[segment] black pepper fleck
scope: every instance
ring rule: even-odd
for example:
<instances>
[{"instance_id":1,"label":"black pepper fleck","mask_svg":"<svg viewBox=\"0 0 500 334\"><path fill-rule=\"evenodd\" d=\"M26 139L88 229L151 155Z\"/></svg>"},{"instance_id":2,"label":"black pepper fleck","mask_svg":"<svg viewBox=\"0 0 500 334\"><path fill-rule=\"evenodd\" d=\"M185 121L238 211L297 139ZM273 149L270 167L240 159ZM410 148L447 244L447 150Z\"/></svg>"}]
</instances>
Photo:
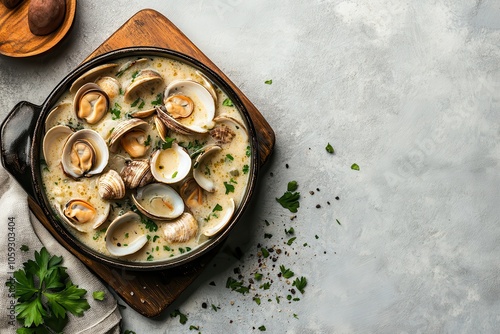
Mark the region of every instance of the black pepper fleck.
<instances>
[{"instance_id":1,"label":"black pepper fleck","mask_svg":"<svg viewBox=\"0 0 500 334\"><path fill-rule=\"evenodd\" d=\"M205 302L202 303L202 308L205 309L207 308L207 303Z\"/></svg>"},{"instance_id":2,"label":"black pepper fleck","mask_svg":"<svg viewBox=\"0 0 500 334\"><path fill-rule=\"evenodd\" d=\"M285 166L288 170L289 166L287 163Z\"/></svg>"},{"instance_id":3,"label":"black pepper fleck","mask_svg":"<svg viewBox=\"0 0 500 334\"><path fill-rule=\"evenodd\" d=\"M314 195L314 191L309 191L310 195Z\"/></svg>"},{"instance_id":4,"label":"black pepper fleck","mask_svg":"<svg viewBox=\"0 0 500 334\"><path fill-rule=\"evenodd\" d=\"M335 199L338 200L341 198L338 196L336 196Z\"/></svg>"},{"instance_id":5,"label":"black pepper fleck","mask_svg":"<svg viewBox=\"0 0 500 334\"><path fill-rule=\"evenodd\" d=\"M321 208L321 206L322 205L318 204L317 203L316 208Z\"/></svg>"}]
</instances>

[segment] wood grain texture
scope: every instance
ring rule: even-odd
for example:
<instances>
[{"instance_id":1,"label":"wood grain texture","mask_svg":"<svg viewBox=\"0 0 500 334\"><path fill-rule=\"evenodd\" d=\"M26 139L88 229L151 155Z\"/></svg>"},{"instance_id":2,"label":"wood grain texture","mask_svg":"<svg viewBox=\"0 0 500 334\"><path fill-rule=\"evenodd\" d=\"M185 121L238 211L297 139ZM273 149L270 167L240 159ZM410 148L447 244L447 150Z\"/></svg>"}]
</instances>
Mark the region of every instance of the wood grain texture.
<instances>
[{"instance_id":1,"label":"wood grain texture","mask_svg":"<svg viewBox=\"0 0 500 334\"><path fill-rule=\"evenodd\" d=\"M30 200L30 207L37 217L44 225L58 240L62 244L83 262L98 276L106 282L124 299L127 304L141 314L147 317L156 317L171 304L196 278L219 250L220 246L187 265L177 268L163 271L149 272L136 272L119 270L105 266L86 257L76 251L58 235L44 216L42 211L34 201ZM265 164L272 152L275 140L274 132L267 122L256 108L244 95L186 36L165 17L156 11L146 9L137 13L90 55L86 60L109 51L130 46L153 46L167 48L187 54L199 60L216 72L230 84L245 105L250 114L258 135L260 163Z\"/></svg>"},{"instance_id":2,"label":"wood grain texture","mask_svg":"<svg viewBox=\"0 0 500 334\"><path fill-rule=\"evenodd\" d=\"M27 57L37 55L47 51L57 44L68 32L72 25L74 20L76 9L76 0L67 0L65 17L63 22L59 28L50 34L45 36L37 36L31 33L28 23L28 10L30 1L24 0L15 9L9 9L0 3L0 54L12 57Z\"/></svg>"}]
</instances>

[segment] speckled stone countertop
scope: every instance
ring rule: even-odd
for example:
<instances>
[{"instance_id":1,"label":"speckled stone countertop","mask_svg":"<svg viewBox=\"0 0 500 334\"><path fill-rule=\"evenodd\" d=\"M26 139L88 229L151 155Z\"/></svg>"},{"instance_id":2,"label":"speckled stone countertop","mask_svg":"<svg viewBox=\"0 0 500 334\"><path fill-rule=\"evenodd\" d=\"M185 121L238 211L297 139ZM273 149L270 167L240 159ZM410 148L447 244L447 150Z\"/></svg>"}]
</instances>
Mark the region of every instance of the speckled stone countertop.
<instances>
[{"instance_id":1,"label":"speckled stone countertop","mask_svg":"<svg viewBox=\"0 0 500 334\"><path fill-rule=\"evenodd\" d=\"M157 319L146 319L129 308L123 309L124 328L139 333L210 333L247 333L264 331L272 333L487 333L497 331L500 325L499 239L500 235L500 5L494 0L431 0L408 1L378 0L246 1L240 0L136 1L115 0L112 5L98 1L78 1L76 19L69 37L48 53L27 59L0 58L0 115L3 119L16 103L24 99L40 105L57 83L129 18L145 6L159 11L176 25L239 86L274 128L277 140L273 157L262 170L255 199L219 254L199 278ZM301 195L299 211L294 215L276 203L291 180L297 180ZM251 288L245 295L225 287L229 276ZM292 283L300 276L308 280L303 294ZM188 317L185 324L170 316L176 310ZM280 265L296 274L287 280L280 273ZM332 155L324 149L329 142L336 151ZM260 248L270 249L270 256L265 259ZM264 275L258 282L255 272Z\"/></svg>"}]
</instances>

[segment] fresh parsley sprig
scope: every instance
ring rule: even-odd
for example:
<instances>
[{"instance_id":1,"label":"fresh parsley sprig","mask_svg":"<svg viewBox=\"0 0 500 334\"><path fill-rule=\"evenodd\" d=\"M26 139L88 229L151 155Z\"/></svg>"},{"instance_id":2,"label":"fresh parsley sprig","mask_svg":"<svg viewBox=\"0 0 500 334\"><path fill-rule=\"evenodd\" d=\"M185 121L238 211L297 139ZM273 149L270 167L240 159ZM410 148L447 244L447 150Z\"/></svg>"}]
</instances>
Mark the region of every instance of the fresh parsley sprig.
<instances>
[{"instance_id":1,"label":"fresh parsley sprig","mask_svg":"<svg viewBox=\"0 0 500 334\"><path fill-rule=\"evenodd\" d=\"M52 256L44 246L39 252L35 252L35 260L29 260L23 264L23 268L14 272L13 277L7 284L15 287L17 302L15 307L17 318L25 327L18 329L17 333L58 333L62 331L68 320L67 316L68 312L76 316L82 316L84 312L91 307L84 297L87 291L73 284L66 272L66 268L62 266L62 256Z\"/></svg>"}]
</instances>

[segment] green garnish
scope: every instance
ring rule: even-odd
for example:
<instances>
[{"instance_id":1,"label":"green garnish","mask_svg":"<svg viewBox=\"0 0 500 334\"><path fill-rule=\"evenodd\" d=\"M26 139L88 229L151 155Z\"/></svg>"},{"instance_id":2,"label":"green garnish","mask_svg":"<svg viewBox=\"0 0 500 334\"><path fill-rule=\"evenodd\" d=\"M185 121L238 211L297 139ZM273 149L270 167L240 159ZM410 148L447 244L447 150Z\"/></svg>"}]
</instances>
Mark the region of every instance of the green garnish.
<instances>
[{"instance_id":1,"label":"green garnish","mask_svg":"<svg viewBox=\"0 0 500 334\"><path fill-rule=\"evenodd\" d=\"M112 115L112 120L116 120L120 118L121 113L121 109L122 109L120 105L119 104L115 102L114 109L113 107L110 111Z\"/></svg>"},{"instance_id":2,"label":"green garnish","mask_svg":"<svg viewBox=\"0 0 500 334\"><path fill-rule=\"evenodd\" d=\"M234 106L233 102L228 98L227 98L223 101L222 105L224 106L228 106L230 107Z\"/></svg>"},{"instance_id":3,"label":"green garnish","mask_svg":"<svg viewBox=\"0 0 500 334\"><path fill-rule=\"evenodd\" d=\"M166 137L164 141L163 140L158 142L156 146L156 149L160 149L165 150L171 148L173 143L175 140L175 138Z\"/></svg>"},{"instance_id":4,"label":"green garnish","mask_svg":"<svg viewBox=\"0 0 500 334\"><path fill-rule=\"evenodd\" d=\"M266 248L262 247L261 250L263 257L265 258L269 257L269 252Z\"/></svg>"},{"instance_id":5,"label":"green garnish","mask_svg":"<svg viewBox=\"0 0 500 334\"><path fill-rule=\"evenodd\" d=\"M285 228L285 233L288 234L294 234L294 229L292 226L291 228L287 230Z\"/></svg>"},{"instance_id":6,"label":"green garnish","mask_svg":"<svg viewBox=\"0 0 500 334\"><path fill-rule=\"evenodd\" d=\"M351 169L354 170L359 171L360 169L359 165L358 165L355 163L351 165Z\"/></svg>"},{"instance_id":7,"label":"green garnish","mask_svg":"<svg viewBox=\"0 0 500 334\"><path fill-rule=\"evenodd\" d=\"M220 310L220 307L213 304L211 304L212 309L213 309L216 313L219 308Z\"/></svg>"},{"instance_id":8,"label":"green garnish","mask_svg":"<svg viewBox=\"0 0 500 334\"><path fill-rule=\"evenodd\" d=\"M341 225L340 221L337 219L336 218L336 222L339 224L337 225Z\"/></svg>"},{"instance_id":9,"label":"green garnish","mask_svg":"<svg viewBox=\"0 0 500 334\"><path fill-rule=\"evenodd\" d=\"M267 80L263 83L270 85L272 84L272 80Z\"/></svg>"},{"instance_id":10,"label":"green garnish","mask_svg":"<svg viewBox=\"0 0 500 334\"><path fill-rule=\"evenodd\" d=\"M29 247L26 245L22 245L20 248L21 251L25 252L29 251Z\"/></svg>"},{"instance_id":11,"label":"green garnish","mask_svg":"<svg viewBox=\"0 0 500 334\"><path fill-rule=\"evenodd\" d=\"M138 109L142 109L145 105L145 101L141 99L141 103L139 104Z\"/></svg>"},{"instance_id":12,"label":"green garnish","mask_svg":"<svg viewBox=\"0 0 500 334\"><path fill-rule=\"evenodd\" d=\"M178 172L179 171L176 171L172 174L171 178L173 179L177 176Z\"/></svg>"},{"instance_id":13,"label":"green garnish","mask_svg":"<svg viewBox=\"0 0 500 334\"><path fill-rule=\"evenodd\" d=\"M260 298L256 297L255 298L254 296L253 301L255 301L258 306L259 304L260 306L261 302Z\"/></svg>"},{"instance_id":14,"label":"green garnish","mask_svg":"<svg viewBox=\"0 0 500 334\"><path fill-rule=\"evenodd\" d=\"M132 108L137 106L137 105L140 101L141 100L142 100L139 96L131 105Z\"/></svg>"},{"instance_id":15,"label":"green garnish","mask_svg":"<svg viewBox=\"0 0 500 334\"><path fill-rule=\"evenodd\" d=\"M325 148L328 153L332 154L334 153L334 149L331 145L329 142Z\"/></svg>"},{"instance_id":16,"label":"green garnish","mask_svg":"<svg viewBox=\"0 0 500 334\"><path fill-rule=\"evenodd\" d=\"M225 189L225 194L227 194L231 192L234 192L234 186L224 181L224 185L226 190Z\"/></svg>"},{"instance_id":17,"label":"green garnish","mask_svg":"<svg viewBox=\"0 0 500 334\"><path fill-rule=\"evenodd\" d=\"M148 133L148 136L145 142L144 141L144 146L149 146L151 142L151 137Z\"/></svg>"},{"instance_id":18,"label":"green garnish","mask_svg":"<svg viewBox=\"0 0 500 334\"><path fill-rule=\"evenodd\" d=\"M145 217L141 217L141 223L145 224L146 229L147 229L151 232L155 232L158 230L158 226L154 221L150 219Z\"/></svg>"},{"instance_id":19,"label":"green garnish","mask_svg":"<svg viewBox=\"0 0 500 334\"><path fill-rule=\"evenodd\" d=\"M154 256L150 254L149 254L147 258L147 261L153 261L154 260Z\"/></svg>"},{"instance_id":20,"label":"green garnish","mask_svg":"<svg viewBox=\"0 0 500 334\"><path fill-rule=\"evenodd\" d=\"M258 328L260 331L266 331L266 327L263 325Z\"/></svg>"},{"instance_id":21,"label":"green garnish","mask_svg":"<svg viewBox=\"0 0 500 334\"><path fill-rule=\"evenodd\" d=\"M139 73L138 69L137 71L135 71L132 75L132 83L138 75Z\"/></svg>"},{"instance_id":22,"label":"green garnish","mask_svg":"<svg viewBox=\"0 0 500 334\"><path fill-rule=\"evenodd\" d=\"M303 276L299 278L296 278L292 285L297 287L298 290L302 293L304 293L304 289L307 285L307 279Z\"/></svg>"},{"instance_id":23,"label":"green garnish","mask_svg":"<svg viewBox=\"0 0 500 334\"><path fill-rule=\"evenodd\" d=\"M256 273L255 272L254 277L257 281L259 281L263 278L263 274L259 273Z\"/></svg>"},{"instance_id":24,"label":"green garnish","mask_svg":"<svg viewBox=\"0 0 500 334\"><path fill-rule=\"evenodd\" d=\"M234 157L230 154L226 154L226 162L228 160L233 161L234 159Z\"/></svg>"},{"instance_id":25,"label":"green garnish","mask_svg":"<svg viewBox=\"0 0 500 334\"><path fill-rule=\"evenodd\" d=\"M289 246L293 244L292 243L296 240L296 237L294 237L290 238L287 242L287 246L288 244Z\"/></svg>"},{"instance_id":26,"label":"green garnish","mask_svg":"<svg viewBox=\"0 0 500 334\"><path fill-rule=\"evenodd\" d=\"M79 317L91 307L83 296L88 292L73 284L66 272L66 268L62 266L63 257L53 256L43 247L39 252L35 252L35 260L29 260L23 264L23 268L14 272L13 277L5 284L11 288L15 288L15 295L17 302L15 309L18 319L24 327L19 329L17 333L43 333L62 332L68 321L67 312Z\"/></svg>"},{"instance_id":27,"label":"green garnish","mask_svg":"<svg viewBox=\"0 0 500 334\"><path fill-rule=\"evenodd\" d=\"M238 281L231 277L228 277L226 284L226 288L230 288L233 292L234 291L244 294L248 292L249 292L249 288L244 286L242 281Z\"/></svg>"},{"instance_id":28,"label":"green garnish","mask_svg":"<svg viewBox=\"0 0 500 334\"><path fill-rule=\"evenodd\" d=\"M252 147L248 146L246 148L246 156L250 156L251 154L251 148Z\"/></svg>"},{"instance_id":29,"label":"green garnish","mask_svg":"<svg viewBox=\"0 0 500 334\"><path fill-rule=\"evenodd\" d=\"M294 272L289 269L285 268L285 266L284 265L280 265L280 269L282 276L286 279L288 279L294 276Z\"/></svg>"},{"instance_id":30,"label":"green garnish","mask_svg":"<svg viewBox=\"0 0 500 334\"><path fill-rule=\"evenodd\" d=\"M165 245L164 244L163 249L166 251L171 251L171 248L169 246Z\"/></svg>"},{"instance_id":31,"label":"green garnish","mask_svg":"<svg viewBox=\"0 0 500 334\"><path fill-rule=\"evenodd\" d=\"M247 174L249 171L249 165L246 164L244 165L242 170L244 174Z\"/></svg>"},{"instance_id":32,"label":"green garnish","mask_svg":"<svg viewBox=\"0 0 500 334\"><path fill-rule=\"evenodd\" d=\"M290 181L287 186L287 190L291 192L296 191L298 187L297 181Z\"/></svg>"},{"instance_id":33,"label":"green garnish","mask_svg":"<svg viewBox=\"0 0 500 334\"><path fill-rule=\"evenodd\" d=\"M189 330L199 330L199 326L190 325Z\"/></svg>"},{"instance_id":34,"label":"green garnish","mask_svg":"<svg viewBox=\"0 0 500 334\"><path fill-rule=\"evenodd\" d=\"M176 318L174 317L179 316L180 318L179 320L181 324L185 325L188 319L186 315L180 312L180 310L176 309L169 315L173 318Z\"/></svg>"},{"instance_id":35,"label":"green garnish","mask_svg":"<svg viewBox=\"0 0 500 334\"><path fill-rule=\"evenodd\" d=\"M217 205L213 208L212 212L221 211L223 210L222 206L218 204L215 204Z\"/></svg>"},{"instance_id":36,"label":"green garnish","mask_svg":"<svg viewBox=\"0 0 500 334\"><path fill-rule=\"evenodd\" d=\"M156 99L151 102L151 105L155 106L157 105L161 105L162 103L162 93L158 93L156 97Z\"/></svg>"},{"instance_id":37,"label":"green garnish","mask_svg":"<svg viewBox=\"0 0 500 334\"><path fill-rule=\"evenodd\" d=\"M94 291L92 295L95 300L103 301L105 296L105 292L103 291Z\"/></svg>"},{"instance_id":38,"label":"green garnish","mask_svg":"<svg viewBox=\"0 0 500 334\"><path fill-rule=\"evenodd\" d=\"M298 208L299 208L300 204L299 205L300 194L301 193L297 192L286 191L282 197L276 199L282 206L283 207L287 209L292 213L296 213Z\"/></svg>"},{"instance_id":39,"label":"green garnish","mask_svg":"<svg viewBox=\"0 0 500 334\"><path fill-rule=\"evenodd\" d=\"M270 288L271 284L270 282L267 282L261 285L260 286L259 288L266 290L268 290Z\"/></svg>"},{"instance_id":40,"label":"green garnish","mask_svg":"<svg viewBox=\"0 0 500 334\"><path fill-rule=\"evenodd\" d=\"M268 239L272 238L272 234L266 233L264 234L264 238L270 238Z\"/></svg>"}]
</instances>

